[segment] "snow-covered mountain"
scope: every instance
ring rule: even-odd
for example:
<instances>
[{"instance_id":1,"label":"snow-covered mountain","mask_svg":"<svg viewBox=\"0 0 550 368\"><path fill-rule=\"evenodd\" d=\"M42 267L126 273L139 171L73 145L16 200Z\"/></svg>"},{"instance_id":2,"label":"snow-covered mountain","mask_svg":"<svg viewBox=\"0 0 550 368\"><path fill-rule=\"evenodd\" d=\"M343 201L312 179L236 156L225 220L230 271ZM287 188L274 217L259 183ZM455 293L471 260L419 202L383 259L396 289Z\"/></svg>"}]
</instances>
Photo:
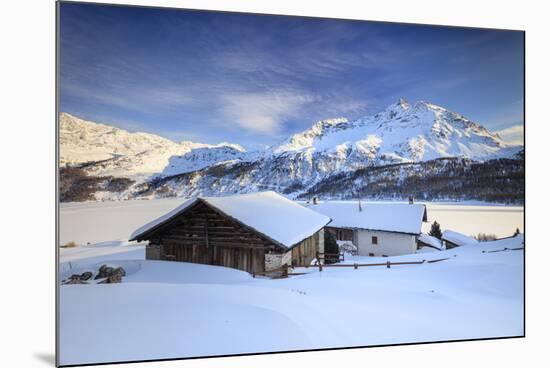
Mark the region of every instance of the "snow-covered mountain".
<instances>
[{"instance_id":1,"label":"snow-covered mountain","mask_svg":"<svg viewBox=\"0 0 550 368\"><path fill-rule=\"evenodd\" d=\"M102 124L84 120L67 113L61 113L60 118L60 160L61 165L103 161L122 156L132 156L156 149L162 151L176 151L180 148L178 144L166 139L152 134L144 133L131 133L125 130Z\"/></svg>"},{"instance_id":2,"label":"snow-covered mountain","mask_svg":"<svg viewBox=\"0 0 550 368\"><path fill-rule=\"evenodd\" d=\"M521 147L508 145L496 134L489 132L486 128L471 121L459 114L426 102L418 102L411 106L407 101L401 99L396 103L391 105L382 112L375 115L352 121L341 118L317 122L310 129L294 135L280 145L272 149L274 155L305 153L307 157L322 158L332 171L344 162L347 168L356 168L364 165L415 162L426 161L444 157L462 157L477 160L484 160L516 154Z\"/></svg>"},{"instance_id":3,"label":"snow-covered mountain","mask_svg":"<svg viewBox=\"0 0 550 368\"><path fill-rule=\"evenodd\" d=\"M138 182L124 193L125 197L210 195L247 192L269 189L278 191L294 197L306 196L312 194L321 195L328 190L334 196L334 183L346 183L339 190L341 197L349 197L350 193L369 193L365 186L382 181L404 181L409 177L421 175L418 170L429 170L431 175L460 173L467 176L479 169L475 164L503 159L521 160L523 147L507 143L496 134L456 113L426 102L418 102L412 105L401 99L380 113L352 121L342 118L319 121L306 130L291 136L280 144L260 152L247 152L238 145L226 143L211 145L189 142L176 143L154 135L142 133L132 133L103 125L83 121L67 114L62 114L61 147L62 163L98 161L84 167L88 174L99 176L130 177ZM510 175L524 168L506 161L497 163ZM449 159L448 164L422 164L441 159ZM367 180L363 175L371 175L373 167L377 175Z\"/></svg>"},{"instance_id":4,"label":"snow-covered mountain","mask_svg":"<svg viewBox=\"0 0 550 368\"><path fill-rule=\"evenodd\" d=\"M147 133L132 133L125 130L94 122L83 120L67 113L60 113L60 165L83 166L90 175L103 176L128 177L140 180L144 180L154 175L169 175L196 170L230 158L237 159L246 153L243 147L235 144L225 143L214 145L185 141L178 143L156 135Z\"/></svg>"},{"instance_id":5,"label":"snow-covered mountain","mask_svg":"<svg viewBox=\"0 0 550 368\"><path fill-rule=\"evenodd\" d=\"M225 142L217 145L195 148L188 152L182 155L176 155L171 157L168 164L159 176L170 176L203 169L212 165L216 164L240 162L241 160L251 158L252 153L247 153L242 146L234 144L230 144Z\"/></svg>"}]
</instances>

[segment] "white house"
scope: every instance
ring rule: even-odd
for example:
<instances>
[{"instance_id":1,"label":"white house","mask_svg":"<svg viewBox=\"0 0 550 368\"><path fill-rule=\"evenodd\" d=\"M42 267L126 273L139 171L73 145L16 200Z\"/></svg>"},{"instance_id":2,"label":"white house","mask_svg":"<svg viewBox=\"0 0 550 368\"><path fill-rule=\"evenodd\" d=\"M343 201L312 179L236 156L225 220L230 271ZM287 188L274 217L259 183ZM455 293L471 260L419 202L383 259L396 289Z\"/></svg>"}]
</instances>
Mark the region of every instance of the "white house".
<instances>
[{"instance_id":1,"label":"white house","mask_svg":"<svg viewBox=\"0 0 550 368\"><path fill-rule=\"evenodd\" d=\"M394 256L415 253L418 248L418 238L421 233L422 222L427 221L427 214L426 207L421 204L383 203L367 203L335 201L321 202L306 205L311 209L330 217L333 221L325 228L332 233L337 240L345 240L352 241L357 248L358 255L365 256Z\"/></svg>"}]
</instances>

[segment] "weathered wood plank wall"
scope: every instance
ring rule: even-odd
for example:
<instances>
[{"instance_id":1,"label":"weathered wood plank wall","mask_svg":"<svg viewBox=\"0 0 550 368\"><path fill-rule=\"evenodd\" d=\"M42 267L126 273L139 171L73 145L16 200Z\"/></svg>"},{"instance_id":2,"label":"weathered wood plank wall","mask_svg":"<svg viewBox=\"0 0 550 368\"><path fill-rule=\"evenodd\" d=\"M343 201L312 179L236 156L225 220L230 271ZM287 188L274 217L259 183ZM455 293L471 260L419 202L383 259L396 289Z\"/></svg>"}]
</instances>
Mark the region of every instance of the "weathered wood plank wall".
<instances>
[{"instance_id":1,"label":"weathered wood plank wall","mask_svg":"<svg viewBox=\"0 0 550 368\"><path fill-rule=\"evenodd\" d=\"M270 251L277 254L285 253L285 250L266 237L244 226L237 221L218 212L206 204L199 202L171 222L161 226L149 236L150 243L160 245L160 259L225 266L251 272L265 272L265 253ZM291 250L292 264L309 264L316 256L319 244L319 232L301 242ZM146 254L154 255L152 251Z\"/></svg>"},{"instance_id":2,"label":"weathered wood plank wall","mask_svg":"<svg viewBox=\"0 0 550 368\"><path fill-rule=\"evenodd\" d=\"M169 224L158 229L152 236L151 243L163 245L161 259L170 259L178 261L218 265L236 268L250 272L260 272L264 270L264 254L267 249L275 250L279 249L276 245L254 232L249 230L230 218L225 217L200 202L191 209Z\"/></svg>"},{"instance_id":3,"label":"weathered wood plank wall","mask_svg":"<svg viewBox=\"0 0 550 368\"><path fill-rule=\"evenodd\" d=\"M316 257L318 249L319 241L319 232L318 232L306 239L301 242L292 249L292 265L299 265L310 264L312 260Z\"/></svg>"}]
</instances>

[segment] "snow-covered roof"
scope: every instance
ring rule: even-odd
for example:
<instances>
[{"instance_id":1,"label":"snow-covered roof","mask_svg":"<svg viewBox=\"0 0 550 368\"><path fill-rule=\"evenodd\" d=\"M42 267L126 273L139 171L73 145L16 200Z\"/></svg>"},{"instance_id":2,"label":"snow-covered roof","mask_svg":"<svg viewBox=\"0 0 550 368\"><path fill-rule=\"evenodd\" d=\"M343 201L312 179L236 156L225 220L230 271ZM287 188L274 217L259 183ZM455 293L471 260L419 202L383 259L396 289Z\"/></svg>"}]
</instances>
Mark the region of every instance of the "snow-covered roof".
<instances>
[{"instance_id":1,"label":"snow-covered roof","mask_svg":"<svg viewBox=\"0 0 550 368\"><path fill-rule=\"evenodd\" d=\"M424 205L420 204L390 203L361 203L361 210L360 212L358 202L334 201L329 201L316 204L309 204L308 208L332 218L331 227L353 228L415 234L420 234L421 230L422 222L426 220L426 209Z\"/></svg>"},{"instance_id":2,"label":"snow-covered roof","mask_svg":"<svg viewBox=\"0 0 550 368\"><path fill-rule=\"evenodd\" d=\"M459 246L469 245L473 245L478 244L477 240L471 237L455 231L449 230L445 230L442 234L442 239L450 242Z\"/></svg>"},{"instance_id":3,"label":"snow-covered roof","mask_svg":"<svg viewBox=\"0 0 550 368\"><path fill-rule=\"evenodd\" d=\"M438 249L441 250L443 249L443 245L441 241L437 238L433 236L426 234L423 233L419 235L418 240L419 241L430 246Z\"/></svg>"},{"instance_id":4,"label":"snow-covered roof","mask_svg":"<svg viewBox=\"0 0 550 368\"><path fill-rule=\"evenodd\" d=\"M236 220L260 233L286 248L290 248L318 231L330 222L330 218L302 206L272 191L261 192L220 197L196 197L189 199L173 210L134 231L130 236L130 240L134 240L160 225L168 221L182 213L198 201L202 201L213 207L224 214Z\"/></svg>"}]
</instances>

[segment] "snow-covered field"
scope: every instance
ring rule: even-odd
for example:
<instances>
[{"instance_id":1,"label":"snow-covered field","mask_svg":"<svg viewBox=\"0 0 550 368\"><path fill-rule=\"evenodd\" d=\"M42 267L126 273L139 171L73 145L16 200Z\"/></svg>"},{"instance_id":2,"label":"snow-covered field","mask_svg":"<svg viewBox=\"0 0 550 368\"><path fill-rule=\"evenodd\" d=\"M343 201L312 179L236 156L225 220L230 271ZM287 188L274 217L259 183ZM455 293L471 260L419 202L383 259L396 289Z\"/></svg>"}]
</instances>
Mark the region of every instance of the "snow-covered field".
<instances>
[{"instance_id":1,"label":"snow-covered field","mask_svg":"<svg viewBox=\"0 0 550 368\"><path fill-rule=\"evenodd\" d=\"M81 244L103 242L115 240L127 240L132 232L144 224L168 212L185 201L182 199L160 199L156 200L136 200L132 201L108 202L66 203L60 205L60 243L64 244L71 241ZM443 230L450 229L474 236L480 232L495 234L498 238L512 235L517 227L523 233L523 206L507 206L483 204L461 204L427 203L429 221L439 221ZM423 230L428 232L430 224L426 223Z\"/></svg>"},{"instance_id":2,"label":"snow-covered field","mask_svg":"<svg viewBox=\"0 0 550 368\"><path fill-rule=\"evenodd\" d=\"M181 204L182 200L164 200L61 204L61 243L74 240L81 246L60 249L60 277L64 279L74 273L97 270L100 265L121 266L127 271L121 284L60 285L60 363L67 364L138 360L322 348L511 336L523 335L523 250L489 251L523 247L523 236L443 251L385 258L365 257L346 257L345 264L450 258L442 262L387 267L341 268L324 268L321 273L315 268L294 270L305 274L277 280L251 277L248 273L223 267L174 262L144 260L144 246L126 242L129 234L138 227ZM481 205L428 204L429 221L437 220L443 227L471 234L482 232L508 236L518 227L523 231L523 208Z\"/></svg>"},{"instance_id":3,"label":"snow-covered field","mask_svg":"<svg viewBox=\"0 0 550 368\"><path fill-rule=\"evenodd\" d=\"M424 223L423 228L423 232L428 232L430 228L431 224L434 220L440 223L443 230L450 229L469 235L476 235L479 233L495 234L498 238L512 236L517 228L523 233L524 229L524 208L521 206L513 206L478 204L451 204L427 203L428 219L430 223Z\"/></svg>"},{"instance_id":4,"label":"snow-covered field","mask_svg":"<svg viewBox=\"0 0 550 368\"><path fill-rule=\"evenodd\" d=\"M102 264L124 267L128 273L121 284L81 285L60 285L60 362L64 364L185 357L335 347L511 336L523 335L523 250L510 250L498 252L481 252L522 247L523 235L513 238L440 252L386 258L382 261L418 260L451 257L442 262L387 267L343 268L325 268L321 273L315 268L296 270L307 274L276 280L253 278L247 273L229 268L174 262L143 260L143 248L119 242L61 250L61 277L97 267ZM372 257L351 257L345 263L374 263L382 260Z\"/></svg>"}]
</instances>

